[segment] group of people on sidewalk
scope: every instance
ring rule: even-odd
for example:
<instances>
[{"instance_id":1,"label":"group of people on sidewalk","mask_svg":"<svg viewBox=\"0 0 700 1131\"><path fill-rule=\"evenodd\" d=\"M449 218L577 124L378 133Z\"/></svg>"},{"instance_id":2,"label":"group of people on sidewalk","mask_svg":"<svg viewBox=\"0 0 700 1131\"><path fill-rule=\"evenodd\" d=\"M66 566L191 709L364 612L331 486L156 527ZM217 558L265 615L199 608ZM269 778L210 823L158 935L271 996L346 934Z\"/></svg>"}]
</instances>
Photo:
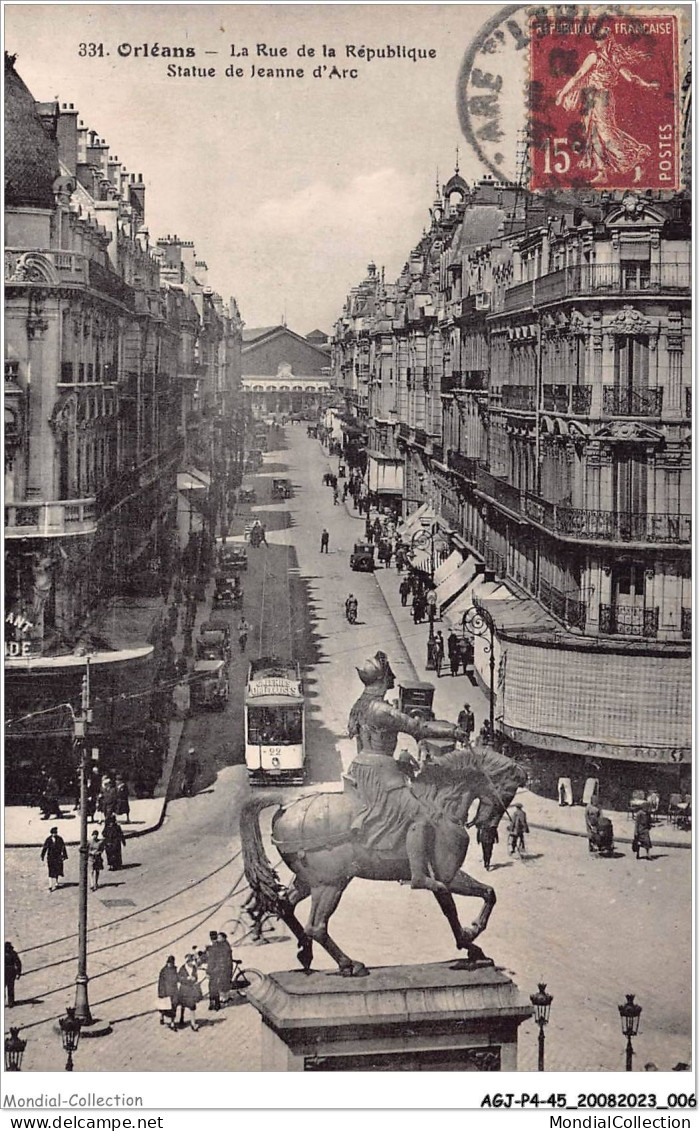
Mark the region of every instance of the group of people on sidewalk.
<instances>
[{"instance_id":1,"label":"group of people on sidewalk","mask_svg":"<svg viewBox=\"0 0 700 1131\"><path fill-rule=\"evenodd\" d=\"M114 812L110 812L106 818L101 832L95 828L88 842L88 853L90 884L92 890L96 890L99 885L99 879L104 867L105 855L109 871L119 870L123 867L122 850L126 843L124 832ZM58 826L53 826L41 849L41 860L46 862L50 892L55 892L64 876L64 865L69 856L64 839L59 834Z\"/></svg>"},{"instance_id":2,"label":"group of people on sidewalk","mask_svg":"<svg viewBox=\"0 0 700 1131\"><path fill-rule=\"evenodd\" d=\"M224 932L210 931L209 936L210 940L204 951L193 945L181 966L177 967L175 957L169 956L159 974L157 990L157 1005L160 1015L160 1025L167 1025L172 1030L186 1025L185 1016L187 1012L191 1029L197 1032L196 1008L207 992L209 1011L218 1011L228 999L233 988L234 974L234 961L231 947Z\"/></svg>"}]
</instances>

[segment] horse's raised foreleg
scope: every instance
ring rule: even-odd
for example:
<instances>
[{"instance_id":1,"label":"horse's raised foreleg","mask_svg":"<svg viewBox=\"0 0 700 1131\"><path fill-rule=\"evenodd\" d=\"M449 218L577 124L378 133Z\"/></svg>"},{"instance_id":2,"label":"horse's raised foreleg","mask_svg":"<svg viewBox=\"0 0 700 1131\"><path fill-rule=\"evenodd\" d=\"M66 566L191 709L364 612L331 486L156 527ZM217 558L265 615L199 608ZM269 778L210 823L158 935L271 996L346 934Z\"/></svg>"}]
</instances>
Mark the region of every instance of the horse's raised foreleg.
<instances>
[{"instance_id":1,"label":"horse's raised foreleg","mask_svg":"<svg viewBox=\"0 0 700 1131\"><path fill-rule=\"evenodd\" d=\"M305 972L310 972L313 945L312 941L295 915L294 910L297 905L311 894L311 888L305 879L295 875L285 892L280 896L279 905L279 916L282 920L293 933L299 944L297 952L297 957Z\"/></svg>"},{"instance_id":2,"label":"horse's raised foreleg","mask_svg":"<svg viewBox=\"0 0 700 1131\"><path fill-rule=\"evenodd\" d=\"M340 949L328 933L328 923L349 881L345 880L334 884L329 883L313 886L311 891L312 903L310 918L306 928L306 934L324 948L336 962L344 976L366 976L369 972L361 962L354 961Z\"/></svg>"},{"instance_id":3,"label":"horse's raised foreleg","mask_svg":"<svg viewBox=\"0 0 700 1131\"><path fill-rule=\"evenodd\" d=\"M481 910L469 928L462 928L462 941L457 943L459 947L470 949L473 942L485 929L496 902L496 894L493 888L479 881L462 871L458 871L448 885L450 892L456 895L468 896L482 899L483 903Z\"/></svg>"}]
</instances>

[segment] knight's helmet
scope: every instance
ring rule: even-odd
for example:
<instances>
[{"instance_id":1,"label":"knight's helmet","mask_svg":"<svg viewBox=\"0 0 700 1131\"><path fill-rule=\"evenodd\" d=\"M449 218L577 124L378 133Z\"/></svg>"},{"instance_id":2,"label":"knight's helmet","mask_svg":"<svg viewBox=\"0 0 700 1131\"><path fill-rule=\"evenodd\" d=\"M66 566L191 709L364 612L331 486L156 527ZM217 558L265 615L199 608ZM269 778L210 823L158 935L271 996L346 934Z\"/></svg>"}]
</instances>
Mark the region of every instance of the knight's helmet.
<instances>
[{"instance_id":1,"label":"knight's helmet","mask_svg":"<svg viewBox=\"0 0 700 1131\"><path fill-rule=\"evenodd\" d=\"M373 686L381 681L389 688L394 687L394 675L387 656L384 652L378 651L374 657L369 658L356 668L359 678L365 686Z\"/></svg>"}]
</instances>

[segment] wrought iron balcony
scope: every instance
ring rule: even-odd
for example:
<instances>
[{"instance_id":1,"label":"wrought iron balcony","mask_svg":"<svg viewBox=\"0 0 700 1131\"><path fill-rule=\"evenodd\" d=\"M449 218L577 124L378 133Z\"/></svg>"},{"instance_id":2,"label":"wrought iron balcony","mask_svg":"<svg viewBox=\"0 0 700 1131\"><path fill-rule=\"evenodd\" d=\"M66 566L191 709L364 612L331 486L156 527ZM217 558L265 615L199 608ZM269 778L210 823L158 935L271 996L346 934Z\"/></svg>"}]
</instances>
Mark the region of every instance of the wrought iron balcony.
<instances>
[{"instance_id":1,"label":"wrought iron balcony","mask_svg":"<svg viewBox=\"0 0 700 1131\"><path fill-rule=\"evenodd\" d=\"M5 508L5 538L38 538L62 535L68 536L95 533L97 521L96 498L90 498L34 503L10 503Z\"/></svg>"},{"instance_id":2,"label":"wrought iron balcony","mask_svg":"<svg viewBox=\"0 0 700 1131\"><path fill-rule=\"evenodd\" d=\"M691 640L692 636L692 609L683 607L681 609L681 634L683 639Z\"/></svg>"},{"instance_id":3,"label":"wrought iron balcony","mask_svg":"<svg viewBox=\"0 0 700 1131\"><path fill-rule=\"evenodd\" d=\"M586 416L590 414L592 391L592 386L570 385L543 385L543 411Z\"/></svg>"},{"instance_id":4,"label":"wrought iron balcony","mask_svg":"<svg viewBox=\"0 0 700 1131\"><path fill-rule=\"evenodd\" d=\"M550 609L555 616L566 624L581 629L585 629L586 617L586 605L578 599L564 593L541 578L540 583L539 599L546 608Z\"/></svg>"},{"instance_id":5,"label":"wrought iron balcony","mask_svg":"<svg viewBox=\"0 0 700 1131\"><path fill-rule=\"evenodd\" d=\"M523 385L503 385L501 392L503 408L521 411L535 411L536 391L535 386Z\"/></svg>"},{"instance_id":6,"label":"wrought iron balcony","mask_svg":"<svg viewBox=\"0 0 700 1131\"><path fill-rule=\"evenodd\" d=\"M605 385L603 389L603 414L607 416L660 417L662 412L663 394L663 388L634 388Z\"/></svg>"},{"instance_id":7,"label":"wrought iron balcony","mask_svg":"<svg viewBox=\"0 0 700 1131\"><path fill-rule=\"evenodd\" d=\"M575 538L620 542L687 544L691 542L691 515L660 513L652 514L606 510L591 510L551 504L528 497L525 510L533 519L556 533Z\"/></svg>"},{"instance_id":8,"label":"wrought iron balcony","mask_svg":"<svg viewBox=\"0 0 700 1131\"><path fill-rule=\"evenodd\" d=\"M636 636L648 638L655 638L658 632L659 608L643 608L635 606L600 604L599 611L599 618L600 632L605 635L617 635Z\"/></svg>"},{"instance_id":9,"label":"wrought iron balcony","mask_svg":"<svg viewBox=\"0 0 700 1131\"><path fill-rule=\"evenodd\" d=\"M447 455L447 466L453 471L470 481L474 482L476 477L478 462L475 458L469 457L458 451L449 449Z\"/></svg>"},{"instance_id":10,"label":"wrought iron balcony","mask_svg":"<svg viewBox=\"0 0 700 1131\"><path fill-rule=\"evenodd\" d=\"M476 475L476 489L489 498L500 503L515 513L520 514L522 510L522 495L519 489L513 486L506 480L499 478L482 468L477 468Z\"/></svg>"},{"instance_id":11,"label":"wrought iron balcony","mask_svg":"<svg viewBox=\"0 0 700 1131\"><path fill-rule=\"evenodd\" d=\"M644 293L680 293L689 291L691 283L691 263L647 264L640 260L638 271L621 264L585 264L563 268L509 288L505 292L503 308L504 312L526 309L533 306L539 306L565 298L592 295Z\"/></svg>"}]
</instances>

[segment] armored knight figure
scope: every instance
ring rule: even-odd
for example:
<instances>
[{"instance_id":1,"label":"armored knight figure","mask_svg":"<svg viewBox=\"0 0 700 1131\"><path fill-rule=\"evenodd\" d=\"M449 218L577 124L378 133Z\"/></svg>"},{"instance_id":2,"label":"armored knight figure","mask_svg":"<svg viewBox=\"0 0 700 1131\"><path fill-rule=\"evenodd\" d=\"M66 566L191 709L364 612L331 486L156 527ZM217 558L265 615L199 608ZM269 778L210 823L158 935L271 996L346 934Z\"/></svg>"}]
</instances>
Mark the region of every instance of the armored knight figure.
<instances>
[{"instance_id":1,"label":"armored knight figure","mask_svg":"<svg viewBox=\"0 0 700 1131\"><path fill-rule=\"evenodd\" d=\"M356 669L365 689L350 711L349 734L357 741L357 754L349 769L348 776L355 785L362 801L362 807L352 826L366 846L389 857L403 856L404 847L411 869L411 887L439 891L446 890L444 884L429 875L428 868L432 833L442 814L415 795L406 776L393 758L399 733L409 734L417 740L428 738L451 738L466 744L467 736L457 725L444 721L430 721L414 717L398 710L384 700L385 693L394 687L395 677L385 653L380 651Z\"/></svg>"}]
</instances>

